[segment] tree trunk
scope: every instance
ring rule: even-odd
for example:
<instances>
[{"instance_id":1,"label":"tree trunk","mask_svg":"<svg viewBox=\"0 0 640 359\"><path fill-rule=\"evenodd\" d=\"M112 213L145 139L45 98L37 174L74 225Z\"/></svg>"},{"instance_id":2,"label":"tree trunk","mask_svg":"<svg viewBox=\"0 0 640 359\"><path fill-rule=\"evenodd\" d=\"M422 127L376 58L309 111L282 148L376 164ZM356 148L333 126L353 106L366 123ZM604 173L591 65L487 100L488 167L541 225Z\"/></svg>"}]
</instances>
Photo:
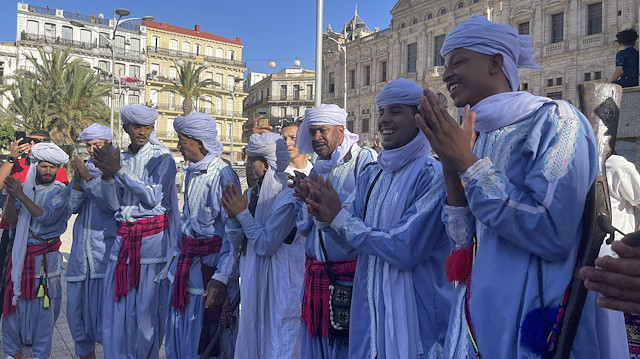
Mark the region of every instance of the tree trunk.
<instances>
[{"instance_id":1,"label":"tree trunk","mask_svg":"<svg viewBox=\"0 0 640 359\"><path fill-rule=\"evenodd\" d=\"M193 111L193 101L191 97L185 97L183 101L183 116L186 116Z\"/></svg>"}]
</instances>

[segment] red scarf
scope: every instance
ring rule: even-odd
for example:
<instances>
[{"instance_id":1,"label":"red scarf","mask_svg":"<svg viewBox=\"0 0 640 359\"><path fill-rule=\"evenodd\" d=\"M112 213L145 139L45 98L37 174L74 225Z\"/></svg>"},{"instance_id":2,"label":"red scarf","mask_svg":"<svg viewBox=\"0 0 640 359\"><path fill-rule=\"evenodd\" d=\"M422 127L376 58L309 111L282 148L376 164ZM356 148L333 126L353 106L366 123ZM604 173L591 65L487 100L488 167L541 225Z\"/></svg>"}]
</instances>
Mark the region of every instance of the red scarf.
<instances>
[{"instance_id":1,"label":"red scarf","mask_svg":"<svg viewBox=\"0 0 640 359\"><path fill-rule=\"evenodd\" d=\"M35 275L35 257L38 255L43 255L43 263L45 279L44 285L46 289L46 280L48 272L48 257L46 253L58 251L61 244L59 237L40 245L28 245L25 257L21 283L21 298L30 300L36 298L35 287L36 280ZM9 256L6 278L5 279L5 290L3 306L3 318L17 311L17 306L12 306L12 300L14 295L13 284L11 277L12 263L12 258Z\"/></svg>"},{"instance_id":2,"label":"red scarf","mask_svg":"<svg viewBox=\"0 0 640 359\"><path fill-rule=\"evenodd\" d=\"M168 216L165 214L164 214L131 222L126 222L122 221L117 223L117 235L121 237L121 245L114 273L115 287L114 298L116 302L122 297L126 295L131 289L138 289L140 277L140 251L142 238L157 234L165 231L168 227ZM129 266L129 284L127 287L127 267Z\"/></svg>"},{"instance_id":3,"label":"red scarf","mask_svg":"<svg viewBox=\"0 0 640 359\"><path fill-rule=\"evenodd\" d=\"M309 338L319 336L328 337L329 333L329 311L330 289L329 291L330 280L327 274L326 265L328 264L336 277L336 280L343 281L353 282L357 263L356 259L327 261L327 262L315 260L307 255L305 265L305 269L304 282L305 286L302 305L302 322L306 325Z\"/></svg>"},{"instance_id":4,"label":"red scarf","mask_svg":"<svg viewBox=\"0 0 640 359\"><path fill-rule=\"evenodd\" d=\"M184 312L189 299L187 293L187 281L191 265L194 258L206 256L219 252L222 246L222 238L218 236L212 238L200 239L189 237L183 234L180 245L180 253L176 267L174 279L174 285L172 299L172 306L180 312ZM203 283L203 286L206 291L207 283Z\"/></svg>"}]
</instances>

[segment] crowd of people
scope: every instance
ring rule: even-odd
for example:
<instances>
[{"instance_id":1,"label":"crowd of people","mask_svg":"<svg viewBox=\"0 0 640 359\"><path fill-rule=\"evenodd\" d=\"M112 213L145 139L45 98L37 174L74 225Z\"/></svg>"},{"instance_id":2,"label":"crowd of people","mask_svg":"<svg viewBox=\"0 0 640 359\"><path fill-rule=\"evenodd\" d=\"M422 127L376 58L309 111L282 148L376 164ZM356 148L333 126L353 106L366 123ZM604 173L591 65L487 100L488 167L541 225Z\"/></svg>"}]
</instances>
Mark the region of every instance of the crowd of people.
<instances>
[{"instance_id":1,"label":"crowd of people","mask_svg":"<svg viewBox=\"0 0 640 359\"><path fill-rule=\"evenodd\" d=\"M3 216L0 255L5 256L2 316L2 349L11 358L24 358L23 348L30 345L36 358L50 358L54 325L61 308L63 274L67 285L67 317L78 358L95 358L96 343L103 343L105 358L158 358L163 339L167 358L515 358L550 357L557 346L560 330L575 330L572 358L625 358L629 356L623 312L640 314L640 248L626 237L606 248L594 267L582 267L579 273L589 291L578 327L562 328L563 317L574 308L566 306L580 245L586 196L598 172L598 149L590 123L572 104L519 92L518 67L537 68L530 37L481 17L472 17L452 29L440 50L447 63L442 77L462 118L461 125L449 114L432 91L403 78L391 81L376 95L380 152L358 145L359 137L346 128L347 112L334 104L307 109L302 124L285 124L280 135L257 123L244 151L248 189L242 192L238 175L221 156L223 150L213 118L197 111L174 119L178 148L188 163L184 175L177 173L172 152L153 134L158 112L139 103L121 107L120 116L132 143L125 149L114 148L110 128L94 123L81 132L90 159L72 158L73 178L69 184L63 166L70 158L41 130L13 143L8 159L0 168L0 185L8 196ZM640 196L627 196L640 188L627 170L609 179L622 206L640 204ZM60 238L72 213L77 213L66 273L61 269ZM178 209L178 192L184 192L184 208ZM312 152L318 156L313 165L307 158Z\"/></svg>"}]
</instances>

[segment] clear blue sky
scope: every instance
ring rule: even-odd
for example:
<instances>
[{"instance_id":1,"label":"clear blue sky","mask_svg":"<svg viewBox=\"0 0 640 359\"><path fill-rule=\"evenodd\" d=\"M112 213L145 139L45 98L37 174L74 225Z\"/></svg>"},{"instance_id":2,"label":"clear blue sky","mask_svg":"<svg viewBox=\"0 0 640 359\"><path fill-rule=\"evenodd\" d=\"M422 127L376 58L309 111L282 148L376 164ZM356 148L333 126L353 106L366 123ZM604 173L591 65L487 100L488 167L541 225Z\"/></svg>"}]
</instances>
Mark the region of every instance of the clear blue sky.
<instances>
[{"instance_id":1,"label":"clear blue sky","mask_svg":"<svg viewBox=\"0 0 640 359\"><path fill-rule=\"evenodd\" d=\"M103 13L106 18L111 18L113 8L125 8L131 11L130 17L153 16L158 21L193 29L195 24L201 24L201 31L205 31L233 39L240 35L244 46L243 60L247 61L248 70L254 72L274 72L286 67L293 66L293 61L297 56L302 61L301 68L314 69L316 0L273 0L269 1L251 0L155 0L111 1L112 5L106 5L107 1L102 2L81 0L39 0L28 3L33 5L75 11L87 15ZM387 28L391 19L390 11L396 0L361 0L358 4L358 14L372 31L374 27ZM327 24L331 24L334 31L340 31L344 23L353 16L357 0L324 0L324 33ZM0 41L15 41L16 35L17 1L4 0L0 1ZM274 59L277 63L276 69L268 68L269 59Z\"/></svg>"}]
</instances>

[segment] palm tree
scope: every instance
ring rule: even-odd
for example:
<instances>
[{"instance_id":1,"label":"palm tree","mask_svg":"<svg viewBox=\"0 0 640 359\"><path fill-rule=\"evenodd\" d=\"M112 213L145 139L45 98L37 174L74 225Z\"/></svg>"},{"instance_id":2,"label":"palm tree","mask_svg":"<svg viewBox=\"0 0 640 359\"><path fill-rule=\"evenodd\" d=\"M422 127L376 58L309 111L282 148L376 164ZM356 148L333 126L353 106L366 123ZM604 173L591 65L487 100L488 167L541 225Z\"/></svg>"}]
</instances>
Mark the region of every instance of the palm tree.
<instances>
[{"instance_id":1,"label":"palm tree","mask_svg":"<svg viewBox=\"0 0 640 359\"><path fill-rule=\"evenodd\" d=\"M108 109L101 97L108 95L110 88L99 85L100 77L92 72L83 60L70 58L70 49L62 51L56 49L49 57L39 48L40 62L35 56L27 55L27 58L34 67L34 71L21 70L11 77L12 83L1 88L3 95L11 101L6 108L7 113L13 116L13 122L28 130L44 129L50 132L53 141L59 144L73 144L81 130L93 122L106 123L108 118Z\"/></svg>"},{"instance_id":2,"label":"palm tree","mask_svg":"<svg viewBox=\"0 0 640 359\"><path fill-rule=\"evenodd\" d=\"M213 79L208 79L200 80L200 74L204 71L205 67L185 61L184 63L178 66L178 81L170 85L167 85L160 89L161 92L171 92L180 94L184 99L182 106L184 117L193 111L193 100L200 98L203 94L207 94L218 97L221 97L216 91L208 88L214 85Z\"/></svg>"}]
</instances>

